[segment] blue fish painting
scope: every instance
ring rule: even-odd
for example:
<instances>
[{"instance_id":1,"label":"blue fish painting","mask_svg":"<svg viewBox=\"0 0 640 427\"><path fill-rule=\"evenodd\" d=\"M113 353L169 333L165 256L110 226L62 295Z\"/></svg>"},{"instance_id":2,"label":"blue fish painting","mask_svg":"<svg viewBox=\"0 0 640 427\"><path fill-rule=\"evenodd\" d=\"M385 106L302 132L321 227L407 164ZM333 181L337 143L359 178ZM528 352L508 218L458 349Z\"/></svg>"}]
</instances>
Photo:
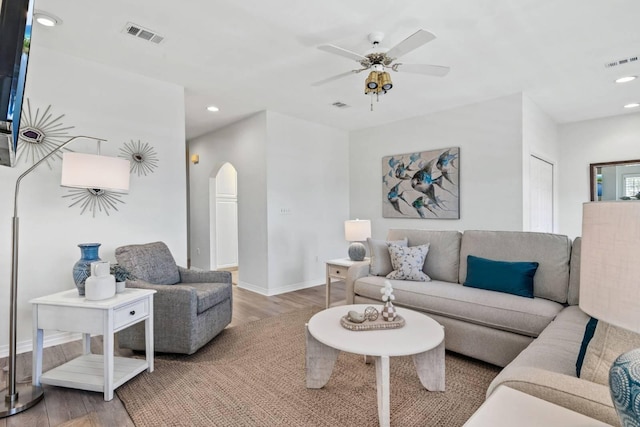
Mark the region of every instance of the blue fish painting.
<instances>
[{"instance_id":1,"label":"blue fish painting","mask_svg":"<svg viewBox=\"0 0 640 427\"><path fill-rule=\"evenodd\" d=\"M386 156L382 158L383 212L383 217L388 218L454 219L460 219L459 189L460 147L452 147L441 149Z\"/></svg>"}]
</instances>

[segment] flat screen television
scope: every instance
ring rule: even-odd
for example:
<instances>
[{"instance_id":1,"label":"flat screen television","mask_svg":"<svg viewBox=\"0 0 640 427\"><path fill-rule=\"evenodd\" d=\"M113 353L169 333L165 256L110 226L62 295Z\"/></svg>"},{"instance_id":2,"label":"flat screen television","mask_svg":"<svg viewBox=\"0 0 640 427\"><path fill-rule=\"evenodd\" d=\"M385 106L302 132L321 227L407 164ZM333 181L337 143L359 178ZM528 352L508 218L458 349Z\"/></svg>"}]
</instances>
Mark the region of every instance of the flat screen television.
<instances>
[{"instance_id":1,"label":"flat screen television","mask_svg":"<svg viewBox=\"0 0 640 427\"><path fill-rule=\"evenodd\" d=\"M14 166L17 148L19 127L30 46L33 9L33 0L0 0L0 165Z\"/></svg>"}]
</instances>

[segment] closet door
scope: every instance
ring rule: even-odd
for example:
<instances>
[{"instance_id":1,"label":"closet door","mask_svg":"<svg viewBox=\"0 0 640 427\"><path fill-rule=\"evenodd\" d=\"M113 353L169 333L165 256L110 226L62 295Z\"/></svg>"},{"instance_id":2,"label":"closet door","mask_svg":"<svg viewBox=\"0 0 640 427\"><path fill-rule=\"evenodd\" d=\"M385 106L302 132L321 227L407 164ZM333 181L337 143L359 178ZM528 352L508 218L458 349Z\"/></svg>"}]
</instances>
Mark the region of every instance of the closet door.
<instances>
[{"instance_id":1,"label":"closet door","mask_svg":"<svg viewBox=\"0 0 640 427\"><path fill-rule=\"evenodd\" d=\"M216 269L234 267L238 267L238 238L237 175L235 168L227 162L220 170L216 177L216 199L215 206L216 214L215 218L216 236L216 260L215 265Z\"/></svg>"},{"instance_id":2,"label":"closet door","mask_svg":"<svg viewBox=\"0 0 640 427\"><path fill-rule=\"evenodd\" d=\"M554 165L538 157L532 155L530 158L530 226L528 230L538 232L553 232L554 216L553 218L554 205L553 201L554 197L553 191L554 183Z\"/></svg>"}]
</instances>

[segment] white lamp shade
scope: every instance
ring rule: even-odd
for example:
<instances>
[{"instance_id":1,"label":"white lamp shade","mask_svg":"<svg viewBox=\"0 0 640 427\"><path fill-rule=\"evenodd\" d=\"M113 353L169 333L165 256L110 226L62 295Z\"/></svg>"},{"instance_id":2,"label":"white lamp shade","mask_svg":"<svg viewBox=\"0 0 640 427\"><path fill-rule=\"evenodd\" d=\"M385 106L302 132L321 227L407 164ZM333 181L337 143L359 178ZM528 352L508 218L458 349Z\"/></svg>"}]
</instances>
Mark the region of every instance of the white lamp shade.
<instances>
[{"instance_id":1,"label":"white lamp shade","mask_svg":"<svg viewBox=\"0 0 640 427\"><path fill-rule=\"evenodd\" d=\"M371 236L371 225L370 220L361 220L357 219L355 220L349 220L345 221L345 238L347 241L354 242L364 241Z\"/></svg>"},{"instance_id":2,"label":"white lamp shade","mask_svg":"<svg viewBox=\"0 0 640 427\"><path fill-rule=\"evenodd\" d=\"M127 192L129 188L130 164L128 160L119 158L90 154L71 152L64 152L63 156L61 185L66 187L83 188L93 188L113 191L118 192Z\"/></svg>"},{"instance_id":3,"label":"white lamp shade","mask_svg":"<svg viewBox=\"0 0 640 427\"><path fill-rule=\"evenodd\" d=\"M600 202L584 203L583 208L580 289L580 308L591 316L613 325L635 332L640 332L640 201L622 201L620 202Z\"/></svg>"}]
</instances>

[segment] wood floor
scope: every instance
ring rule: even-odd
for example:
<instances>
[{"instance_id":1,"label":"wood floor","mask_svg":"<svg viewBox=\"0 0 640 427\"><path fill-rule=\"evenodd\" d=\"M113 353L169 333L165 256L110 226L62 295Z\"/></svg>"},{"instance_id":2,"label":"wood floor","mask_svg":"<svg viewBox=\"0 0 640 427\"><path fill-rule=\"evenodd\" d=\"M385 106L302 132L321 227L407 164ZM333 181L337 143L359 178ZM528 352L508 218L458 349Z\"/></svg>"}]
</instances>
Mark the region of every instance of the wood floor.
<instances>
[{"instance_id":1,"label":"wood floor","mask_svg":"<svg viewBox=\"0 0 640 427\"><path fill-rule=\"evenodd\" d=\"M134 426L117 395L109 402L104 402L102 393L84 391L52 386L44 385L44 400L32 408L11 417L0 419L0 427L15 427L19 426L40 427L53 427L63 424L67 427L122 426ZM325 307L325 285L315 287L270 297L264 296L233 286L233 317L230 327L311 306ZM48 370L80 355L81 351L80 340L62 345L46 348L43 353L43 371ZM17 355L17 382L31 382L31 352ZM332 305L345 300L344 282L331 282ZM102 337L93 337L92 342L92 353L102 353ZM116 350L117 355L129 355L128 350ZM5 371L0 374L1 384L5 384ZM0 358L0 367L5 367L8 361Z\"/></svg>"}]
</instances>

